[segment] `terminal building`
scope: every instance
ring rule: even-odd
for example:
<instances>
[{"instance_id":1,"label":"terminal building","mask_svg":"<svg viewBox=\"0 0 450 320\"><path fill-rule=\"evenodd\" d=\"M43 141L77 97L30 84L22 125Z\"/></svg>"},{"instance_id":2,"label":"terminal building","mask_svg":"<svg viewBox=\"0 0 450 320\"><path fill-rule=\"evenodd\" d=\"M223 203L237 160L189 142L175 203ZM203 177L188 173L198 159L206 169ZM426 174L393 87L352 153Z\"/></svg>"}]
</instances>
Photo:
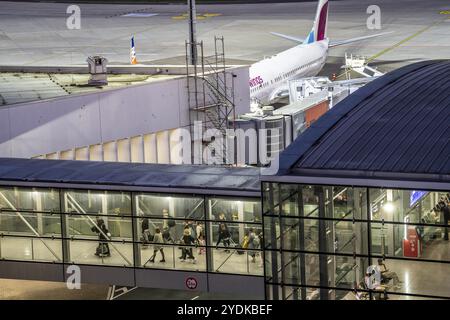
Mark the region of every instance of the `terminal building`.
<instances>
[{"instance_id":1,"label":"terminal building","mask_svg":"<svg viewBox=\"0 0 450 320\"><path fill-rule=\"evenodd\" d=\"M0 159L0 277L6 278L65 281L68 276L67 267L77 264L82 270L83 282L118 284L132 286L245 294L247 298L301 300L326 299L450 299L450 285L446 280L450 271L450 244L448 240L448 218L440 210L443 203L450 200L450 132L449 61L428 61L409 65L380 77L353 93L315 121L281 153L277 175L263 175L261 169L248 167L224 167L6 158ZM142 242L143 222L147 219L152 236L160 230L164 235L164 244ZM385 279L376 285L367 282L368 272L375 270L388 270ZM197 225L204 230L205 240L198 243L179 241L186 235L197 235ZM260 234L262 242L241 247L247 237ZM110 256L95 255L100 242L108 245ZM99 240L98 220L103 220L109 233ZM157 251L154 263L150 259L156 247Z\"/></svg>"},{"instance_id":2,"label":"terminal building","mask_svg":"<svg viewBox=\"0 0 450 320\"><path fill-rule=\"evenodd\" d=\"M450 298L450 285L447 279L450 272L450 243L448 239L448 218L439 210L442 203L450 200L450 130L449 61L429 61L406 66L375 80L357 91L325 114L282 153L278 175L262 177L266 268L265 273L267 299L348 299L369 295L378 298L387 296L391 299ZM378 265L378 259L389 269L391 280L374 288L368 287L365 277L370 266Z\"/></svg>"}]
</instances>

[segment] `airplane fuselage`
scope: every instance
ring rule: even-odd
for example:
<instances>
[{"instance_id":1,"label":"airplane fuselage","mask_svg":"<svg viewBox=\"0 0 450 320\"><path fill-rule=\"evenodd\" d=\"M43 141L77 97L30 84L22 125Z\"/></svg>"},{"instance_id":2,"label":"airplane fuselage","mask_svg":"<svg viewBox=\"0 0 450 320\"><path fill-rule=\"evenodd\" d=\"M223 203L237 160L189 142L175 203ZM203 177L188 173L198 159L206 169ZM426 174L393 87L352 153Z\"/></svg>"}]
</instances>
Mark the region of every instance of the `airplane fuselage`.
<instances>
[{"instance_id":1,"label":"airplane fuselage","mask_svg":"<svg viewBox=\"0 0 450 320\"><path fill-rule=\"evenodd\" d=\"M250 86L250 97L257 100L260 104L267 104L274 100L283 91L288 90L287 81L301 78L315 76L320 72L326 62L328 50L328 39L324 39L310 44L301 44L251 65L249 72L250 76L249 84Z\"/></svg>"}]
</instances>

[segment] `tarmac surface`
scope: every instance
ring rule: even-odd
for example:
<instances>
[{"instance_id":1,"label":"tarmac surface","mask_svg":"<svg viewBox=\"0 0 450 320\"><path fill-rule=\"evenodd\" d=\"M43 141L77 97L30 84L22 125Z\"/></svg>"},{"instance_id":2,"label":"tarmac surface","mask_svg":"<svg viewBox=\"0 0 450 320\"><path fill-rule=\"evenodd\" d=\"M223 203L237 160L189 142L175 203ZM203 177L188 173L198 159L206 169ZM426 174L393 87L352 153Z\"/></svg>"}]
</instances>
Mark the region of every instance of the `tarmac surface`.
<instances>
[{"instance_id":1,"label":"tarmac surface","mask_svg":"<svg viewBox=\"0 0 450 320\"><path fill-rule=\"evenodd\" d=\"M80 4L81 29L69 30L65 22L70 15L66 13L69 4L9 2L1 1L0 6L0 65L44 65L83 64L89 55L100 54L108 58L110 63L129 63L130 37L135 36L137 56L140 63L159 62L172 62L184 63L185 43L188 33L185 5L128 5L106 4ZM345 52L370 56L374 55L412 36L410 40L380 56L379 60L393 62L400 60L394 67L418 60L448 58L450 54L450 15L443 14L450 6L441 0L396 0L344 0L330 2L328 37L337 40L389 31L395 31L388 35L351 45L330 49L330 57L340 62ZM226 56L236 62L253 62L296 45L290 41L273 36L270 32L278 32L300 37L305 37L311 29L317 2L211 5L197 5L198 19L197 23L198 39L204 41L206 55L213 53L215 35L224 35ZM366 23L369 16L366 12L368 5L379 5L381 12L381 30L368 30Z\"/></svg>"}]
</instances>

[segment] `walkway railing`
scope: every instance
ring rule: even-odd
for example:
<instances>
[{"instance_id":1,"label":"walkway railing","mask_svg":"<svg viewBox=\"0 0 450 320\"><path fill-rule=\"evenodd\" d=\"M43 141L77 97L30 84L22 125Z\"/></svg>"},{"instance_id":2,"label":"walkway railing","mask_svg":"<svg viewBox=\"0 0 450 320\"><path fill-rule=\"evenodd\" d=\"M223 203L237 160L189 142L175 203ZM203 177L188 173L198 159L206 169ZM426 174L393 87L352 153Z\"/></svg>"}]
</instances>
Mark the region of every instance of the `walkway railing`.
<instances>
[{"instance_id":1,"label":"walkway railing","mask_svg":"<svg viewBox=\"0 0 450 320\"><path fill-rule=\"evenodd\" d=\"M17 211L17 209L2 192L0 192L0 196L5 202L25 224L36 236L45 246L59 262L61 259L57 254L46 242L39 233L26 219L21 213Z\"/></svg>"},{"instance_id":2,"label":"walkway railing","mask_svg":"<svg viewBox=\"0 0 450 320\"><path fill-rule=\"evenodd\" d=\"M102 236L106 239L110 241L113 239L106 234L105 234L97 224L87 213L82 207L70 194L66 193L67 201L70 202L71 206L75 208L78 212L78 213L83 214L83 216L87 218L87 222L88 220L98 231ZM121 257L126 261L128 265L133 265L133 264L112 242L107 243L112 246L112 248L116 250Z\"/></svg>"}]
</instances>

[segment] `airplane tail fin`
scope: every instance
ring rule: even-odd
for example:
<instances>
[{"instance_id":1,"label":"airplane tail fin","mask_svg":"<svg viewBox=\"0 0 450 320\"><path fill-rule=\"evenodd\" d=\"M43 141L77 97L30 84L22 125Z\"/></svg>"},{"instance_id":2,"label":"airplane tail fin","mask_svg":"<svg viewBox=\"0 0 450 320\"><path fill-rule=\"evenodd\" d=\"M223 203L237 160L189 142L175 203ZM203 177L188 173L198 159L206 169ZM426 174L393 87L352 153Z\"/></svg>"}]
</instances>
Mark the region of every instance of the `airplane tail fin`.
<instances>
[{"instance_id":1,"label":"airplane tail fin","mask_svg":"<svg viewBox=\"0 0 450 320\"><path fill-rule=\"evenodd\" d=\"M304 44L308 44L327 39L328 10L328 0L318 0L318 4L315 18L314 23L312 29L308 35L305 39L283 34L272 32L271 33L276 36L298 43ZM375 34L348 39L335 41L330 41L328 45L330 49L331 48L352 43L366 40L384 35L389 34L393 32L386 32L382 33Z\"/></svg>"},{"instance_id":2,"label":"airplane tail fin","mask_svg":"<svg viewBox=\"0 0 450 320\"><path fill-rule=\"evenodd\" d=\"M328 9L328 0L319 0L318 3L316 14L312 30L308 35L304 43L306 44L318 41L324 40L327 36Z\"/></svg>"},{"instance_id":3,"label":"airplane tail fin","mask_svg":"<svg viewBox=\"0 0 450 320\"><path fill-rule=\"evenodd\" d=\"M130 58L130 63L134 65L134 64L138 64L136 56L136 53L134 39L134 35L131 39L131 43Z\"/></svg>"}]
</instances>

